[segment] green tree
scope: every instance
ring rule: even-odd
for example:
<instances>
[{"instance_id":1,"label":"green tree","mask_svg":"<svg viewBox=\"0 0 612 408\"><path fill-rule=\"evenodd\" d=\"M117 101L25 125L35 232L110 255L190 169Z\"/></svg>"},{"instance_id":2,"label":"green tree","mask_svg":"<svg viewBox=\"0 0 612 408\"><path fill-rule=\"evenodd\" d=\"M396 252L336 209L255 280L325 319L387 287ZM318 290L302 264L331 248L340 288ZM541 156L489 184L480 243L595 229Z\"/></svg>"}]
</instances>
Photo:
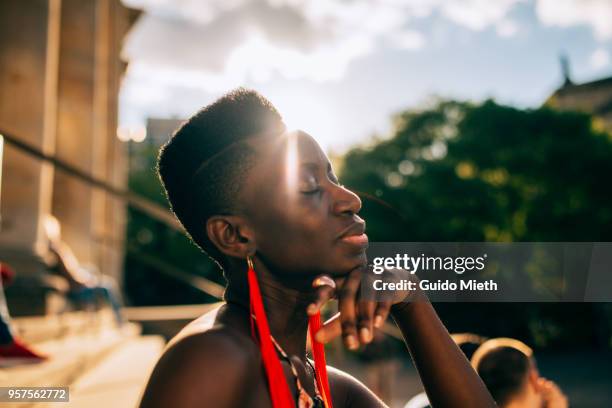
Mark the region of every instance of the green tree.
<instances>
[{"instance_id":1,"label":"green tree","mask_svg":"<svg viewBox=\"0 0 612 408\"><path fill-rule=\"evenodd\" d=\"M523 110L501 105L489 100L479 105L453 101L439 101L427 109L402 112L394 118L394 130L391 138L375 140L370 146L354 148L346 154L339 176L348 187L361 193L364 204L362 212L368 223L368 232L372 241L421 241L454 242L487 241L491 242L610 241L612 237L612 191L609 187L612 173L612 140L608 134L594 130L589 116L581 113L561 112L545 108ZM479 305L443 305L452 323L456 321L458 330L465 330L465 322L471 322L474 330L484 327L493 335L502 334L502 328L496 326L503 314L505 328L540 345L600 341L601 334L594 333L603 318L600 306L551 304L529 307L499 304L483 308ZM563 315L571 307L574 312L584 312L580 322L573 326ZM609 334L603 333L604 342L609 342ZM477 315L487 318L477 323Z\"/></svg>"}]
</instances>

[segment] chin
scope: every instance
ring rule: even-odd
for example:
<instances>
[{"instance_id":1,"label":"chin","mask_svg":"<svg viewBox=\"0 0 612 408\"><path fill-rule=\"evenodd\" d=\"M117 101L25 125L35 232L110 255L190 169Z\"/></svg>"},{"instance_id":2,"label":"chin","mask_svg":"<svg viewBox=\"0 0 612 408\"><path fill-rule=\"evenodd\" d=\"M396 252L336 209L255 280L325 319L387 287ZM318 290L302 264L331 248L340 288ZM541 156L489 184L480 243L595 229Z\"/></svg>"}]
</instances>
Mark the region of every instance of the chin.
<instances>
[{"instance_id":1,"label":"chin","mask_svg":"<svg viewBox=\"0 0 612 408\"><path fill-rule=\"evenodd\" d=\"M331 274L334 276L341 277L346 276L353 270L360 267L367 267L367 256L364 250L359 254L346 259L342 263L342 267L337 268L334 273Z\"/></svg>"}]
</instances>

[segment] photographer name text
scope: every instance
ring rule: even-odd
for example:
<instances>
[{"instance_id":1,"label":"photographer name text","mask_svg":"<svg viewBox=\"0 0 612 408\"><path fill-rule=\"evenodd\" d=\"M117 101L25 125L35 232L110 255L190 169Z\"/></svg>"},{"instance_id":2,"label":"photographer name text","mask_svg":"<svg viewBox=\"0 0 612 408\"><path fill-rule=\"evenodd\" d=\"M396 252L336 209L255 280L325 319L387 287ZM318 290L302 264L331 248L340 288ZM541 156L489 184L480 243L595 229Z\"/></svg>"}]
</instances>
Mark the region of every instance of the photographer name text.
<instances>
[{"instance_id":1,"label":"photographer name text","mask_svg":"<svg viewBox=\"0 0 612 408\"><path fill-rule=\"evenodd\" d=\"M497 291L499 286L495 281L491 279L487 281L478 281L474 279L468 280L460 280L457 282L450 280L440 280L432 281L424 279L418 282L406 280L402 280L395 282L386 282L381 279L376 279L372 284L375 291L412 291L418 289L425 291Z\"/></svg>"}]
</instances>

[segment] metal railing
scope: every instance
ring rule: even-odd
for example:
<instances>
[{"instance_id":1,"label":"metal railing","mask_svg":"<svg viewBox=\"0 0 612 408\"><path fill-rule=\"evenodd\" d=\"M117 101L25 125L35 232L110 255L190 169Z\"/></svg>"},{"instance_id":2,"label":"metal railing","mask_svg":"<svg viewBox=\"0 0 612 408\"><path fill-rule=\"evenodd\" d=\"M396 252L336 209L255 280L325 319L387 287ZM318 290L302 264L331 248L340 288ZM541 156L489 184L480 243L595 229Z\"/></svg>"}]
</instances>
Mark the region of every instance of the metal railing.
<instances>
[{"instance_id":1,"label":"metal railing","mask_svg":"<svg viewBox=\"0 0 612 408\"><path fill-rule=\"evenodd\" d=\"M148 199L126 189L120 188L93 176L74 166L54 156L46 154L36 147L23 141L7 132L0 130L0 165L2 154L2 140L21 151L41 161L46 162L89 185L104 191L154 219L177 231L182 231L182 227L171 211ZM152 267L166 275L182 282L214 298L222 299L223 287L217 283L204 277L198 276L171 265L157 257L139 251L134 245L127 245L126 250L133 256L142 263Z\"/></svg>"}]
</instances>

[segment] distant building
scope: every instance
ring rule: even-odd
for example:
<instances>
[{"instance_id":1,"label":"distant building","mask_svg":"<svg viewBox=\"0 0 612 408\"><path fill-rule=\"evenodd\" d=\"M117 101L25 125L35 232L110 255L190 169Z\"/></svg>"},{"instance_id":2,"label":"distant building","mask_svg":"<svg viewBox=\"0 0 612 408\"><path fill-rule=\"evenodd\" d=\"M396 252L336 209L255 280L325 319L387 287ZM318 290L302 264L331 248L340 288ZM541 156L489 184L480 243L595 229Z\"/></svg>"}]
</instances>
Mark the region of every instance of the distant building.
<instances>
[{"instance_id":1,"label":"distant building","mask_svg":"<svg viewBox=\"0 0 612 408\"><path fill-rule=\"evenodd\" d=\"M584 112L592 115L597 118L605 129L612 133L612 76L581 84L574 84L570 77L567 60L562 59L562 68L564 79L564 84L558 89L546 100L545 105L562 110L570 110Z\"/></svg>"}]
</instances>

